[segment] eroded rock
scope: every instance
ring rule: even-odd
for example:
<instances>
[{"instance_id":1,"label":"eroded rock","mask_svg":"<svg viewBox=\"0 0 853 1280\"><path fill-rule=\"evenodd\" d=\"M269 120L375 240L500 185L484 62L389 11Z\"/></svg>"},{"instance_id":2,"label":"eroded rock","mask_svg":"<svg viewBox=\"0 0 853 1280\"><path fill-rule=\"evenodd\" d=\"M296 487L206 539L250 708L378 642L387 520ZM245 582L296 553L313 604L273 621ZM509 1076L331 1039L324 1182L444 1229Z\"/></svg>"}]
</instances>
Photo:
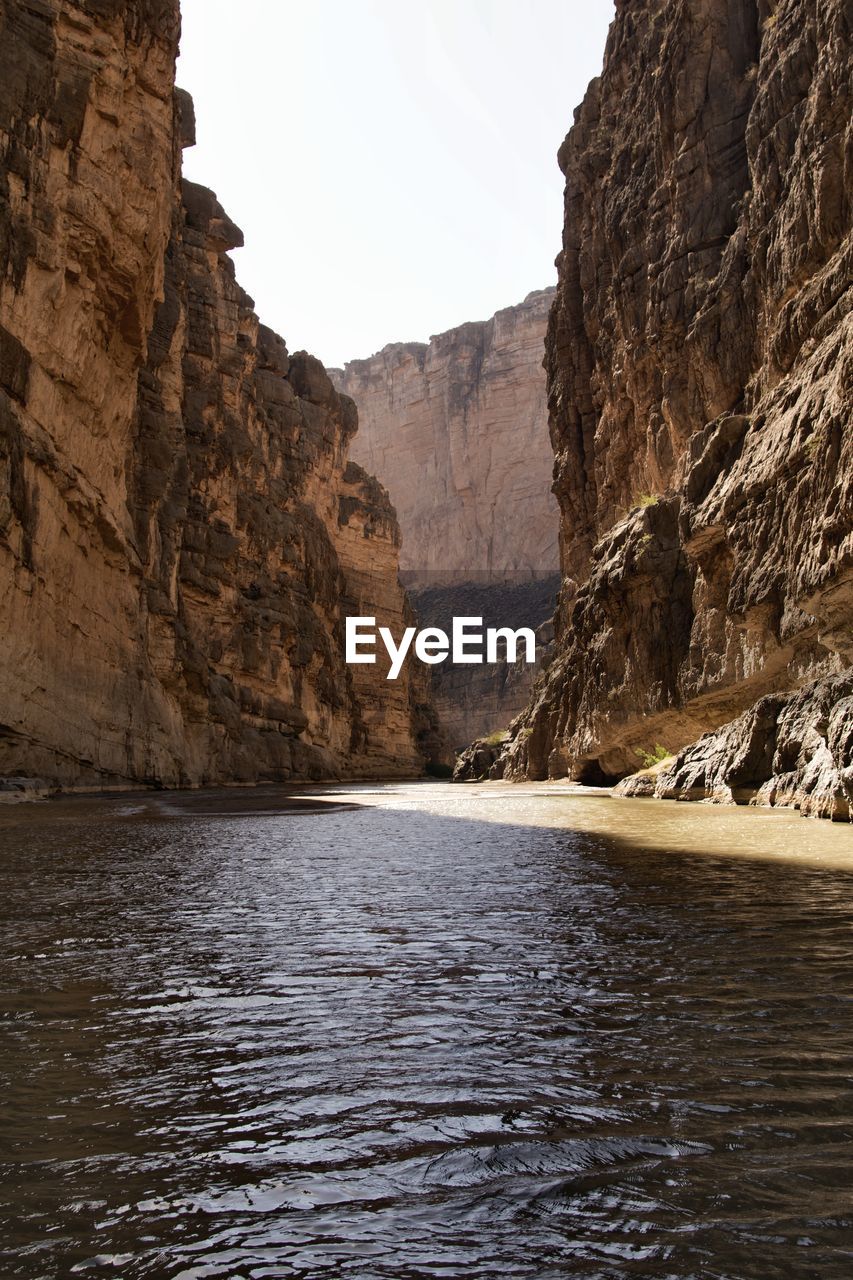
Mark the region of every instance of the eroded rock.
<instances>
[{"instance_id":1,"label":"eroded rock","mask_svg":"<svg viewBox=\"0 0 853 1280\"><path fill-rule=\"evenodd\" d=\"M845 821L853 816L853 674L847 673L832 679L815 682L791 694L766 696L736 720L683 749L674 760L651 776L638 775L625 779L616 788L617 794L681 800L700 799L726 804L747 803L799 809L804 815Z\"/></svg>"},{"instance_id":2,"label":"eroded rock","mask_svg":"<svg viewBox=\"0 0 853 1280\"><path fill-rule=\"evenodd\" d=\"M401 565L407 583L419 589L480 579L484 574L516 581L520 576L557 571L557 509L550 492L552 457L548 441L546 387L542 365L547 318L554 290L534 291L520 304L500 311L488 321L468 323L431 338L429 343L393 343L369 358L350 361L343 370L331 370L336 385L357 403L361 428L353 446L353 457L387 486L402 532Z\"/></svg>"},{"instance_id":3,"label":"eroded rock","mask_svg":"<svg viewBox=\"0 0 853 1280\"><path fill-rule=\"evenodd\" d=\"M550 491L552 459L548 436L545 376L542 364L548 311L554 290L534 291L520 304L500 311L488 321L461 325L424 343L391 344L369 359L349 361L344 370L331 370L334 383L356 400L361 426L352 448L353 455L386 484L402 528L401 565L421 625L449 628L451 616L484 616L488 625L541 628L540 659L548 656L557 577L557 508ZM524 663L472 666L444 663L430 669L431 697L450 741L457 748L510 723L528 703L543 662L531 667Z\"/></svg>"},{"instance_id":4,"label":"eroded rock","mask_svg":"<svg viewBox=\"0 0 853 1280\"><path fill-rule=\"evenodd\" d=\"M312 356L289 353L283 340L261 325L226 253L243 239L211 191L181 179L180 148L194 139L192 102L173 87L179 24L178 0L134 0L98 5L43 0L0 9L0 604L0 773L38 776L67 786L186 785L308 777L413 775L422 770L423 692L401 679L389 704L344 665L343 618L351 598L401 625L406 606L397 578L398 530L386 494L346 466L358 415Z\"/></svg>"},{"instance_id":5,"label":"eroded rock","mask_svg":"<svg viewBox=\"0 0 853 1280\"><path fill-rule=\"evenodd\" d=\"M592 83L559 156L566 178L565 224L559 283L547 340L549 399L564 576L554 662L505 753L506 775L616 781L634 768L636 751L659 741L672 751L713 732L684 764L682 792L753 787L751 748L764 741L759 723L775 697L846 671L853 657L853 336L849 157L851 143L850 32L844 0L736 5L717 0L686 6L669 0L651 0L639 5L617 4L601 77ZM731 736L716 732L746 714Z\"/></svg>"}]
</instances>

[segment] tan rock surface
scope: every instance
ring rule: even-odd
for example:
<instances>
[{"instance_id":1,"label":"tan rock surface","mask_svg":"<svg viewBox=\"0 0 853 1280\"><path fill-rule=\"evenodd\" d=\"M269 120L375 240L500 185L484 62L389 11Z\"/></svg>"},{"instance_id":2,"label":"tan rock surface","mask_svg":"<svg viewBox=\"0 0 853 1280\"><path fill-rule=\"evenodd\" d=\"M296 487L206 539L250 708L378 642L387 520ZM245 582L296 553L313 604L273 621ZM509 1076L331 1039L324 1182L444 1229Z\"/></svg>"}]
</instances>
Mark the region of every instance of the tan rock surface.
<instances>
[{"instance_id":1,"label":"tan rock surface","mask_svg":"<svg viewBox=\"0 0 853 1280\"><path fill-rule=\"evenodd\" d=\"M357 414L311 356L289 355L282 339L260 325L225 253L243 240L210 191L180 180L180 145L192 140L191 103L173 84L179 21L177 0L129 0L114 4L47 0L0 7L0 390L0 773L48 778L67 785L186 784L309 776L410 774L420 771L418 695L401 679L386 719L374 688L354 681L343 659L343 602L352 592L403 624L393 511L379 494L368 522L345 469Z\"/></svg>"},{"instance_id":2,"label":"tan rock surface","mask_svg":"<svg viewBox=\"0 0 853 1280\"><path fill-rule=\"evenodd\" d=\"M681 751L676 758L650 771L624 779L616 788L617 794L672 799L707 799L721 804L740 803L799 809L803 814L843 821L850 819L853 812L853 671L811 684L791 693L766 696L730 724L705 735Z\"/></svg>"},{"instance_id":3,"label":"tan rock surface","mask_svg":"<svg viewBox=\"0 0 853 1280\"><path fill-rule=\"evenodd\" d=\"M350 461L345 469L338 505L337 554L347 583L341 606L344 616L374 616L376 628L387 626L399 641L403 629L418 622L399 580L398 561L401 536L386 490L357 464ZM439 711L431 690L430 668L412 658L405 664L401 678L388 681L389 658L379 644L376 664L356 664L349 668L360 717L354 728L354 746L367 761L375 758L378 772L386 772L389 743L399 743L405 752L413 733L421 760L447 764L452 758Z\"/></svg>"},{"instance_id":4,"label":"tan rock surface","mask_svg":"<svg viewBox=\"0 0 853 1280\"><path fill-rule=\"evenodd\" d=\"M395 507L402 531L401 565L407 583L417 586L474 579L485 572L497 577L528 572L549 573L557 568L557 508L550 491L553 460L548 441L545 376L542 367L545 331L553 289L531 293L523 303L500 311L488 321L464 324L424 343L394 343L367 359L349 361L344 370L329 371L336 385L357 402L361 430L353 444L353 458L383 482Z\"/></svg>"},{"instance_id":5,"label":"tan rock surface","mask_svg":"<svg viewBox=\"0 0 853 1280\"><path fill-rule=\"evenodd\" d=\"M401 568L421 623L449 629L453 613L489 617L488 625L541 626L553 614L553 579L557 566L557 506L550 492L552 456L548 438L545 376L542 364L547 317L554 290L532 292L522 304L501 310L487 322L465 324L422 343L394 343L368 359L350 361L344 370L330 370L334 383L357 402L360 425L351 454L387 486L402 530ZM460 749L478 736L507 725L528 703L540 665L455 666L449 661L431 669L431 698L452 744ZM521 617L516 604L526 602L531 608Z\"/></svg>"}]
</instances>

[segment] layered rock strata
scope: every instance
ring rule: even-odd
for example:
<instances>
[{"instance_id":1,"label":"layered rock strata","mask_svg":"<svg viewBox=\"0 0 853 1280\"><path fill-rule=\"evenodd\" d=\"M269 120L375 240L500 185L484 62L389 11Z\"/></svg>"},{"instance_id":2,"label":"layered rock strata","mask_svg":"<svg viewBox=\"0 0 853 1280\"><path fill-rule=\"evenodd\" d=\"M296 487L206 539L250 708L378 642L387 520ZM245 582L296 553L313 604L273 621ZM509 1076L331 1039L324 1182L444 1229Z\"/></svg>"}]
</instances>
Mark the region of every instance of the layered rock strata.
<instances>
[{"instance_id":1,"label":"layered rock strata","mask_svg":"<svg viewBox=\"0 0 853 1280\"><path fill-rule=\"evenodd\" d=\"M368 359L350 361L343 370L329 371L336 385L357 402L360 428L352 447L352 455L386 484L402 530L401 567L420 625L449 629L453 615L483 616L485 625L544 628L537 664L455 665L448 661L430 669L431 696L451 744L461 749L474 738L508 725L527 704L548 647L557 567L557 507L550 491L553 460L548 437L546 387L543 360L547 319L554 289L532 292L521 304L501 310L488 321L464 324L423 343L394 343Z\"/></svg>"},{"instance_id":2,"label":"layered rock strata","mask_svg":"<svg viewBox=\"0 0 853 1280\"><path fill-rule=\"evenodd\" d=\"M557 654L545 683L493 771L509 777L566 776L597 782L617 779L636 769L636 752L659 742L674 751L767 703L816 682L839 695L853 656L853 376L850 23L845 0L681 4L673 0L618 1L601 77L592 83L559 156L566 180L564 239L547 343L550 419L561 524L562 597L557 619ZM725 766L693 767L690 753L679 758L675 791L718 795ZM810 810L844 816L851 741L842 732L832 746L835 798ZM790 753L782 752L786 784L762 790L762 800L808 796L791 782ZM832 720L821 691L818 725Z\"/></svg>"},{"instance_id":3,"label":"layered rock strata","mask_svg":"<svg viewBox=\"0 0 853 1280\"><path fill-rule=\"evenodd\" d=\"M372 611L400 631L408 608L397 578L398 529L386 494L346 460L358 419L353 403L335 390L320 363L304 353L289 354L282 339L260 324L227 255L243 238L210 191L180 180L180 147L192 140L192 103L173 87L179 23L177 0L38 0L0 8L0 773L37 776L67 785L179 785L336 775L371 776L420 772L421 691L399 681L390 700L381 669L353 676L344 663L343 619L349 607Z\"/></svg>"},{"instance_id":4,"label":"layered rock strata","mask_svg":"<svg viewBox=\"0 0 853 1280\"><path fill-rule=\"evenodd\" d=\"M329 371L336 385L357 402L361 430L353 445L353 458L379 477L390 493L402 529L401 567L406 583L418 588L476 580L484 574L494 579L552 574L557 568L557 507L550 493L553 460L548 441L546 387L542 363L548 312L555 291L549 289L531 293L521 304L500 311L488 321L465 324L421 343L393 343L368 359L350 361L343 370Z\"/></svg>"},{"instance_id":5,"label":"layered rock strata","mask_svg":"<svg viewBox=\"0 0 853 1280\"><path fill-rule=\"evenodd\" d=\"M848 821L853 813L853 673L813 683L792 693L766 696L731 723L684 748L673 761L625 779L615 788L618 794L683 800L708 799L718 803L747 803L799 809L805 815Z\"/></svg>"},{"instance_id":6,"label":"layered rock strata","mask_svg":"<svg viewBox=\"0 0 853 1280\"><path fill-rule=\"evenodd\" d=\"M553 649L553 616L560 577L552 577L520 582L478 582L414 590L409 595L420 626L441 628L450 636L454 617L482 617L484 628L530 628L536 635L536 661L530 664L520 649L513 662L507 660L505 641L498 641L498 662L467 665L446 661L429 668L430 698L450 745L459 753L475 740L507 728L529 703L537 677L547 668Z\"/></svg>"}]
</instances>

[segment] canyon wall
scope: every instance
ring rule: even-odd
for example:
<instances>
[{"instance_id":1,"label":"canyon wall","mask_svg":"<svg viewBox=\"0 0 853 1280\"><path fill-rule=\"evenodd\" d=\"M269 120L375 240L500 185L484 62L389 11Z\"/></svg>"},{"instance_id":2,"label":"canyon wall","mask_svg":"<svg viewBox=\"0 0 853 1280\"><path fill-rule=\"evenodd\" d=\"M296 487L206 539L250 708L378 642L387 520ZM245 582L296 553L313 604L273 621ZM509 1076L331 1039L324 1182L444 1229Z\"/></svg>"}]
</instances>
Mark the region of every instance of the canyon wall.
<instances>
[{"instance_id":1,"label":"canyon wall","mask_svg":"<svg viewBox=\"0 0 853 1280\"><path fill-rule=\"evenodd\" d=\"M488 321L467 323L420 343L393 343L370 358L350 361L343 370L329 370L334 383L357 403L360 426L351 454L387 486L402 531L401 568L421 625L437 625L448 631L453 614L488 618L484 625L549 627L558 581L558 510L550 490L553 458L549 442L546 385L543 363L545 335L553 288L531 293L521 304L501 310ZM461 748L476 737L505 726L527 706L541 663L455 666L449 661L431 669L432 699L453 745ZM547 637L540 648L543 658L548 652Z\"/></svg>"},{"instance_id":2,"label":"canyon wall","mask_svg":"<svg viewBox=\"0 0 853 1280\"><path fill-rule=\"evenodd\" d=\"M554 290L533 291L521 304L500 311L488 321L463 324L424 343L393 343L369 358L347 362L344 370L330 370L331 379L358 405L360 429L352 450L353 458L379 478L388 490L402 530L401 567L406 583L418 587L482 579L486 575L498 579L554 573L558 566L557 538L558 511L550 492L553 459L548 441L546 387L542 365L547 318Z\"/></svg>"},{"instance_id":3,"label":"canyon wall","mask_svg":"<svg viewBox=\"0 0 853 1280\"><path fill-rule=\"evenodd\" d=\"M467 665L448 661L430 668L430 699L454 751L461 752L473 741L505 729L528 706L536 679L549 663L553 645L553 617L559 585L558 575L519 582L465 582L454 585L441 585L410 591L410 599L420 627L438 627L451 636L454 617L480 617L484 628L531 628L536 636L536 662L527 664L524 647L519 645L515 661L509 661L504 640L497 641L498 662Z\"/></svg>"},{"instance_id":4,"label":"canyon wall","mask_svg":"<svg viewBox=\"0 0 853 1280\"><path fill-rule=\"evenodd\" d=\"M399 532L386 493L346 459L358 421L353 402L337 393L319 362L304 353L289 354L283 341L260 323L227 255L243 238L210 191L180 179L180 146L193 140L192 103L173 86L179 27L178 0L38 0L23 6L3 0L0 11L0 773L38 775L66 786L177 785L308 777L416 774L424 763L417 739L430 731L422 689L401 678L391 695L381 667L350 670L344 664L343 619L348 610L374 613L398 632L409 615L397 574Z\"/></svg>"},{"instance_id":5,"label":"canyon wall","mask_svg":"<svg viewBox=\"0 0 853 1280\"><path fill-rule=\"evenodd\" d=\"M727 752L740 794L844 818L853 799L853 704L844 676L853 660L853 378L850 15L846 0L703 0L692 6L676 0L618 0L600 78L592 82L558 157L566 179L564 238L547 342L550 424L554 452L563 581L554 663L493 773L607 782L637 770L637 752L660 745L684 752L667 793L722 795Z\"/></svg>"}]
</instances>

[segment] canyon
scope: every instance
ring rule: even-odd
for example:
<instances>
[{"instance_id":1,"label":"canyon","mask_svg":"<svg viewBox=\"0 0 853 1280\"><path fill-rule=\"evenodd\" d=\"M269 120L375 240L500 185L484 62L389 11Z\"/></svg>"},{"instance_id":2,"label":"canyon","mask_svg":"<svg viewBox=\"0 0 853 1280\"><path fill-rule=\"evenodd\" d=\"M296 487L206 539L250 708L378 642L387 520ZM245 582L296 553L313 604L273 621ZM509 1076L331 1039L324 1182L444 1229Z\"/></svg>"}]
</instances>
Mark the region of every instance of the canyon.
<instances>
[{"instance_id":1,"label":"canyon","mask_svg":"<svg viewBox=\"0 0 853 1280\"><path fill-rule=\"evenodd\" d=\"M177 0L37 0L0 6L0 775L65 787L187 786L306 778L414 776L475 738L456 776L616 784L621 794L791 806L816 817L853 816L853 375L850 30L845 0L617 2L601 75L592 82L558 155L566 183L558 283L491 317L330 370L262 324L233 270L242 234L210 190L181 178L181 149L194 141L193 102L174 83L180 19ZM535 627L540 662L430 668L411 661L389 682L383 665L345 663L345 619L369 615L396 636L415 625L449 628L451 616L481 616L486 626Z\"/></svg>"},{"instance_id":2,"label":"canyon","mask_svg":"<svg viewBox=\"0 0 853 1280\"><path fill-rule=\"evenodd\" d=\"M173 84L180 25L178 0L127 0L109 5L82 0L0 5L0 774L69 787L179 786L298 778L417 776L429 755L437 723L418 669L389 686L378 671L344 665L343 623L347 613L370 613L399 630L411 616L398 576L399 530L385 490L347 456L358 422L352 401L338 393L318 360L297 352L259 321L228 256L243 239L211 191L181 179L181 148L194 142L193 103Z\"/></svg>"},{"instance_id":3,"label":"canyon","mask_svg":"<svg viewBox=\"0 0 853 1280\"><path fill-rule=\"evenodd\" d=\"M369 358L349 361L344 369L328 371L336 386L355 401L359 412L359 432L352 446L352 457L383 482L394 505L402 531L400 565L405 583L417 589L487 579L502 581L553 574L558 568L558 509L550 490L554 458L548 441L546 385L543 367L545 335L554 289L532 291L522 303L501 310L487 321L466 323L421 343L391 343ZM524 511L523 521L512 518Z\"/></svg>"},{"instance_id":4,"label":"canyon","mask_svg":"<svg viewBox=\"0 0 853 1280\"><path fill-rule=\"evenodd\" d=\"M850 0L617 0L604 61L558 154L567 185L558 284L479 322L330 371L261 322L231 260L244 237L211 189L185 179L181 154L195 142L194 102L175 85L179 0L0 0L0 1021L0 1275L464 1280L563 1276L849 1280L853 948L853 249ZM550 24L579 39L588 6L433 5L393 5L196 4L212 84L261 183L293 310L297 254L310 261L319 315L337 328L353 298L359 334L386 282L368 297L347 278L363 203L404 230L411 262L379 239L405 294L428 260L423 236L445 218L496 275L521 246L500 230L499 204L532 173L531 123L567 93L575 49ZM290 221L303 200L318 228L321 261ZM449 119L446 172L424 143ZM483 217L461 219L466 189L485 198ZM531 630L501 658L496 629ZM406 201L371 186L374 159ZM303 128L318 165L295 159Z\"/></svg>"},{"instance_id":5,"label":"canyon","mask_svg":"<svg viewBox=\"0 0 853 1280\"><path fill-rule=\"evenodd\" d=\"M386 485L401 528L400 572L421 624L450 630L453 616L485 616L493 626L529 626L542 632L536 665L502 661L489 668L444 664L431 669L431 699L453 745L461 749L478 736L504 728L525 708L550 649L550 627L558 586L558 509L551 491L553 460L548 434L547 392L543 362L548 315L556 292L551 288L531 292L521 303L500 310L488 320L465 323L422 342L387 344L380 352L329 371L335 385L357 403L360 424L351 455Z\"/></svg>"},{"instance_id":6,"label":"canyon","mask_svg":"<svg viewBox=\"0 0 853 1280\"><path fill-rule=\"evenodd\" d=\"M631 774L657 744L675 758L633 784L633 793L788 805L817 816L845 819L853 814L853 701L849 677L853 651L853 239L851 235L851 104L849 11L843 0L740 3L618 0L600 77L592 82L558 157L566 179L563 245L547 340L548 399L560 517L561 588L553 662L489 771L492 777L614 782Z\"/></svg>"}]
</instances>

